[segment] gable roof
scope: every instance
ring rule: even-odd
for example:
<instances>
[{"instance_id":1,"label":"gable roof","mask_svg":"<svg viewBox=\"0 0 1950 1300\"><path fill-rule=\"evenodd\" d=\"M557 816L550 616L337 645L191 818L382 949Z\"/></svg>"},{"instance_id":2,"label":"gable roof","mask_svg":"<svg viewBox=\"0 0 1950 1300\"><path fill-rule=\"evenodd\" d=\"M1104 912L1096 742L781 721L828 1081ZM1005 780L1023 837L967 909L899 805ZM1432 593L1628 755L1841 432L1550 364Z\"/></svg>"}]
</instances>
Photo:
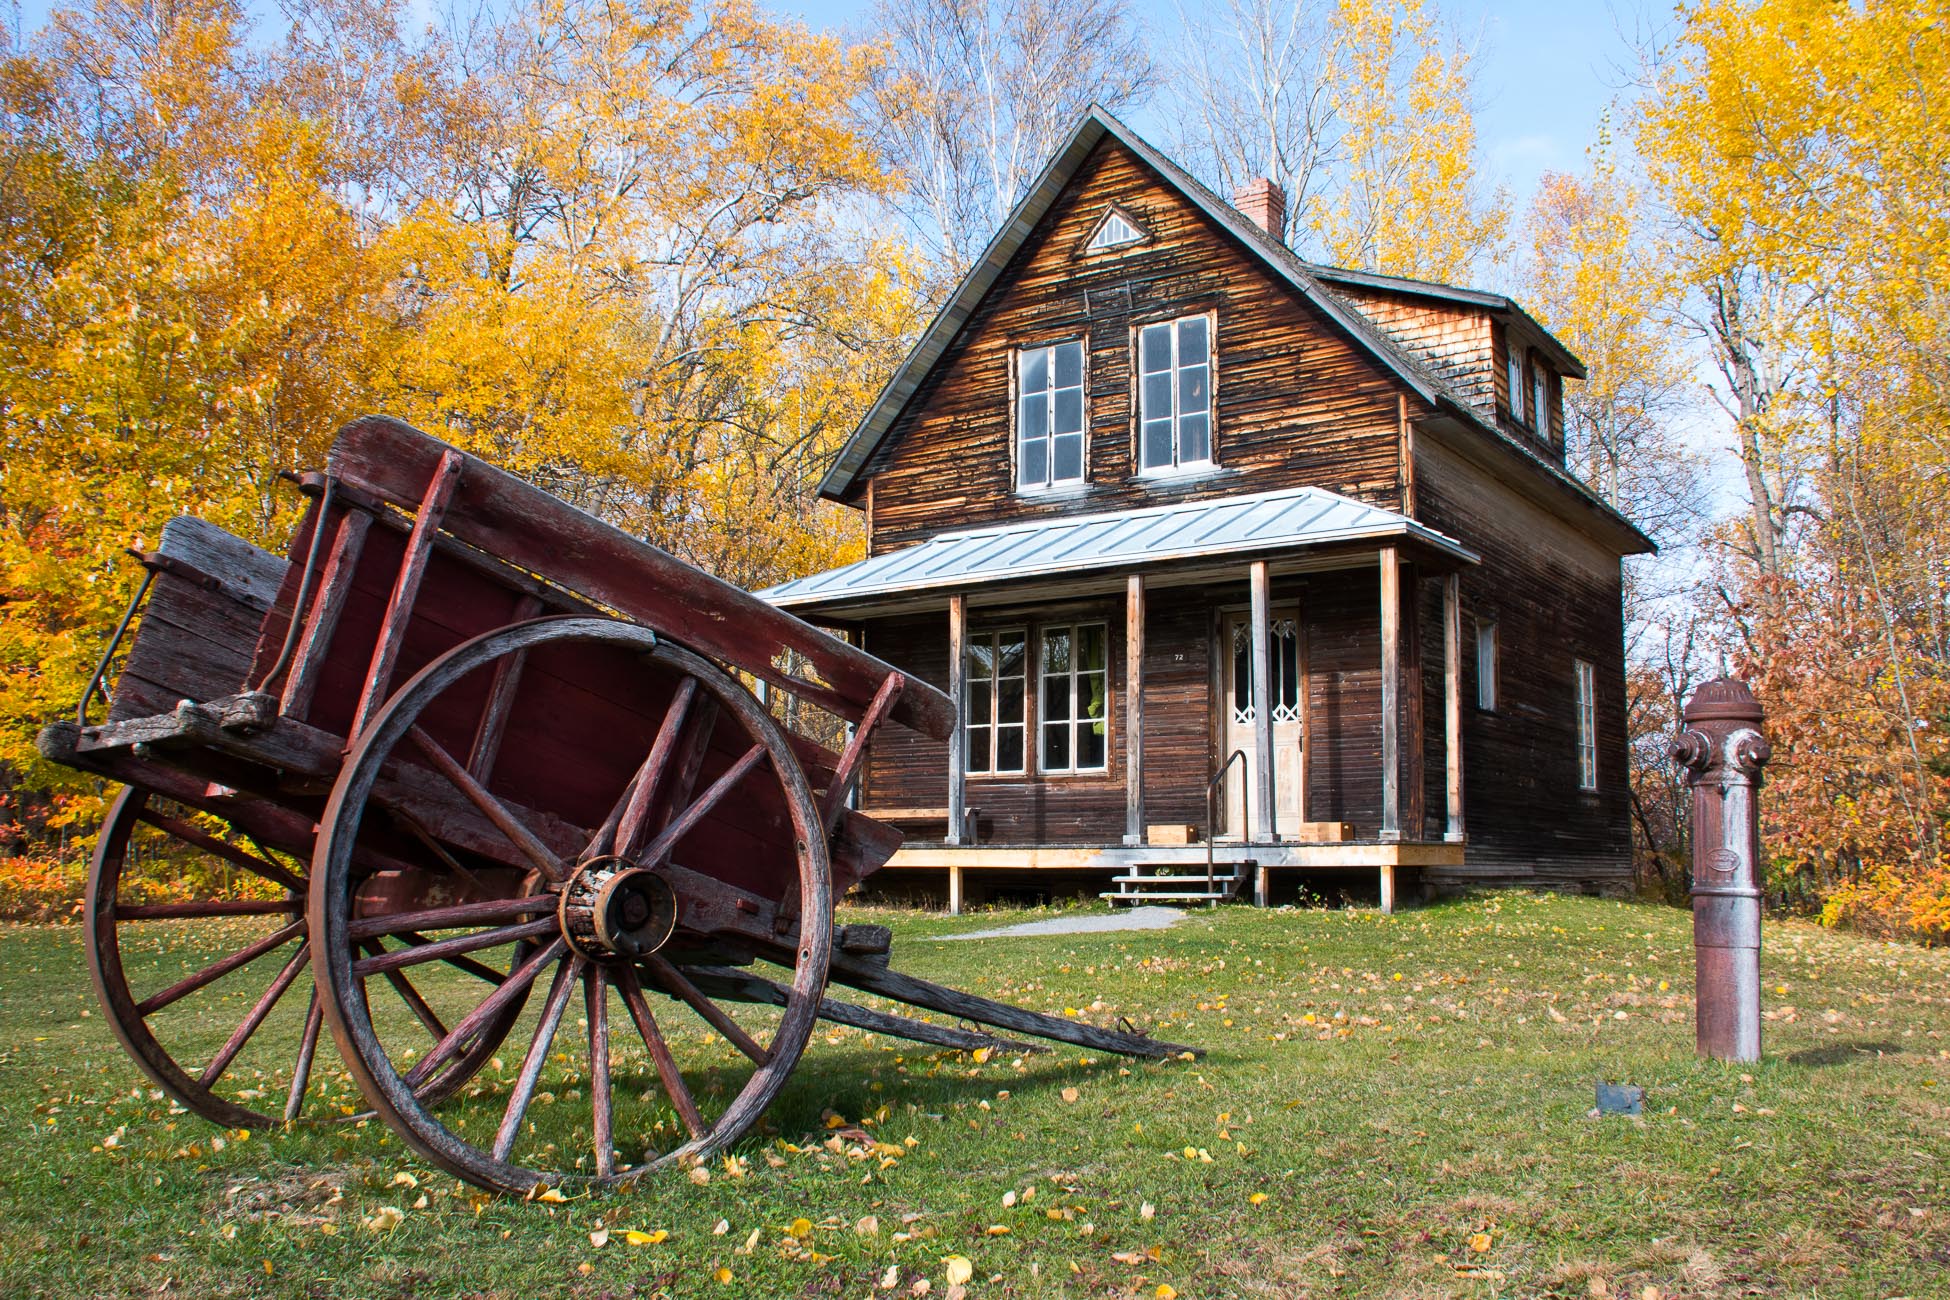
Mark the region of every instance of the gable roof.
<instances>
[{"instance_id":1,"label":"gable roof","mask_svg":"<svg viewBox=\"0 0 1950 1300\"><path fill-rule=\"evenodd\" d=\"M1192 205L1217 224L1429 406L1479 430L1526 461L1650 551L1656 547L1636 526L1567 472L1498 427L1391 340L1356 308L1323 286L1325 269L1304 261L1105 110L1095 104L1088 109L939 311L849 438L818 488L821 497L843 501L910 401L1045 214L1050 210L1093 149L1108 137L1133 153ZM1500 296L1357 272L1340 272L1341 276L1392 282L1510 303Z\"/></svg>"},{"instance_id":2,"label":"gable roof","mask_svg":"<svg viewBox=\"0 0 1950 1300\"><path fill-rule=\"evenodd\" d=\"M1477 563L1477 555L1454 539L1396 512L1313 486L1083 515L1062 515L938 534L923 542L777 585L756 594L778 607L832 609L851 601L934 590L952 590L1041 576L1109 569L1123 575L1135 566L1235 554L1293 551L1341 543L1400 537L1416 541L1463 564Z\"/></svg>"}]
</instances>

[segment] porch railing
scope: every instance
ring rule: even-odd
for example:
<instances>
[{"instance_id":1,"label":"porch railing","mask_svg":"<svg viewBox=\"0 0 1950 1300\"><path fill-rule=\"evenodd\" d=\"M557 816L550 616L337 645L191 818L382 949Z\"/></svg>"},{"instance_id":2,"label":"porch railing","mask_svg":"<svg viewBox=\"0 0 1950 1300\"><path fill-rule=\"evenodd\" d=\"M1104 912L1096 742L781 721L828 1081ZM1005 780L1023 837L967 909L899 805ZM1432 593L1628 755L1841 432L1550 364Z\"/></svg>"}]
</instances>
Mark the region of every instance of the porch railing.
<instances>
[{"instance_id":1,"label":"porch railing","mask_svg":"<svg viewBox=\"0 0 1950 1300\"><path fill-rule=\"evenodd\" d=\"M1215 873L1214 848L1216 825L1216 797L1227 774L1236 762L1243 765L1246 757L1244 749L1238 747L1221 764L1208 781L1206 795L1206 822L1204 833L1207 860L1206 889L1208 895L1213 889Z\"/></svg>"}]
</instances>

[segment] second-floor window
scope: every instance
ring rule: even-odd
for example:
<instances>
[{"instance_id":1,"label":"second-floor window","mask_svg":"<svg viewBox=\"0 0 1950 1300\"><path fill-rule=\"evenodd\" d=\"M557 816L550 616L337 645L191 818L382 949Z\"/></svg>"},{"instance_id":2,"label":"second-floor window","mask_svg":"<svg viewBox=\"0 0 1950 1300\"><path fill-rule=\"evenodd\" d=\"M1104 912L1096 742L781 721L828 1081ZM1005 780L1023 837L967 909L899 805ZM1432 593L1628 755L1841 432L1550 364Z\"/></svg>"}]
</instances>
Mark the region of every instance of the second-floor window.
<instances>
[{"instance_id":1,"label":"second-floor window","mask_svg":"<svg viewBox=\"0 0 1950 1300\"><path fill-rule=\"evenodd\" d=\"M1521 349L1513 345L1508 348L1507 365L1507 398L1511 422L1521 425L1525 422L1525 392L1523 355Z\"/></svg>"},{"instance_id":2,"label":"second-floor window","mask_svg":"<svg viewBox=\"0 0 1950 1300\"><path fill-rule=\"evenodd\" d=\"M1548 442L1550 438L1549 370L1539 364L1533 364L1531 414L1533 426L1541 439Z\"/></svg>"},{"instance_id":3,"label":"second-floor window","mask_svg":"<svg viewBox=\"0 0 1950 1300\"><path fill-rule=\"evenodd\" d=\"M1083 346L1079 340L1020 350L1017 362L1017 466L1019 489L1035 489L1084 480Z\"/></svg>"},{"instance_id":4,"label":"second-floor window","mask_svg":"<svg viewBox=\"0 0 1950 1300\"><path fill-rule=\"evenodd\" d=\"M1211 409L1212 369L1209 316L1200 315L1143 326L1138 334L1140 433L1140 470L1158 472L1211 463Z\"/></svg>"}]
</instances>

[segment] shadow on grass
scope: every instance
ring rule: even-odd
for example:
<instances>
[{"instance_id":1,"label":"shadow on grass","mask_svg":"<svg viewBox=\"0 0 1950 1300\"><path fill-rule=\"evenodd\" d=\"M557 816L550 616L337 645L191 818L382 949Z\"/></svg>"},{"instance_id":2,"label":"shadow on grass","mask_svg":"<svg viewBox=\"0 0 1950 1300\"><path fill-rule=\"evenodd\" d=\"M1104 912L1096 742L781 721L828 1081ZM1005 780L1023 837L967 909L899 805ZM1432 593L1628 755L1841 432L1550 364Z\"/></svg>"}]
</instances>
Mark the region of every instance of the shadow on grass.
<instances>
[{"instance_id":1,"label":"shadow on grass","mask_svg":"<svg viewBox=\"0 0 1950 1300\"><path fill-rule=\"evenodd\" d=\"M1795 1052L1785 1058L1788 1063L1810 1067L1819 1067L1848 1063L1862 1056L1900 1055L1904 1049L1899 1045L1887 1042L1871 1041L1872 1042L1845 1043Z\"/></svg>"}]
</instances>

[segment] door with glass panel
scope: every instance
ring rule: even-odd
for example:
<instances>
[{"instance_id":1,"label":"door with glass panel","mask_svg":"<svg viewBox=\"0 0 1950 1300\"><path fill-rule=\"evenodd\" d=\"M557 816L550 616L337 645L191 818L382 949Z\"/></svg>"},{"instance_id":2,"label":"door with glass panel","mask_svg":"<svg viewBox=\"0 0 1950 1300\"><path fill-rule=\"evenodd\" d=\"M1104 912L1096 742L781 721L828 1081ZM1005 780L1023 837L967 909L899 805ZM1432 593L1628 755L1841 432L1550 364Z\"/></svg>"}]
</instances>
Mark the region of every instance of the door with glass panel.
<instances>
[{"instance_id":1,"label":"door with glass panel","mask_svg":"<svg viewBox=\"0 0 1950 1300\"><path fill-rule=\"evenodd\" d=\"M1233 766L1225 779L1224 838L1250 839L1258 796L1257 758L1254 728L1261 702L1255 697L1253 677L1252 621L1248 612L1225 615L1221 643L1224 661L1221 701L1223 746L1221 762L1236 750L1244 751L1244 762ZM1303 741L1305 696L1301 673L1298 608L1274 606L1270 613L1270 654L1275 801L1274 818L1276 834L1296 834L1302 817L1300 752Z\"/></svg>"}]
</instances>

